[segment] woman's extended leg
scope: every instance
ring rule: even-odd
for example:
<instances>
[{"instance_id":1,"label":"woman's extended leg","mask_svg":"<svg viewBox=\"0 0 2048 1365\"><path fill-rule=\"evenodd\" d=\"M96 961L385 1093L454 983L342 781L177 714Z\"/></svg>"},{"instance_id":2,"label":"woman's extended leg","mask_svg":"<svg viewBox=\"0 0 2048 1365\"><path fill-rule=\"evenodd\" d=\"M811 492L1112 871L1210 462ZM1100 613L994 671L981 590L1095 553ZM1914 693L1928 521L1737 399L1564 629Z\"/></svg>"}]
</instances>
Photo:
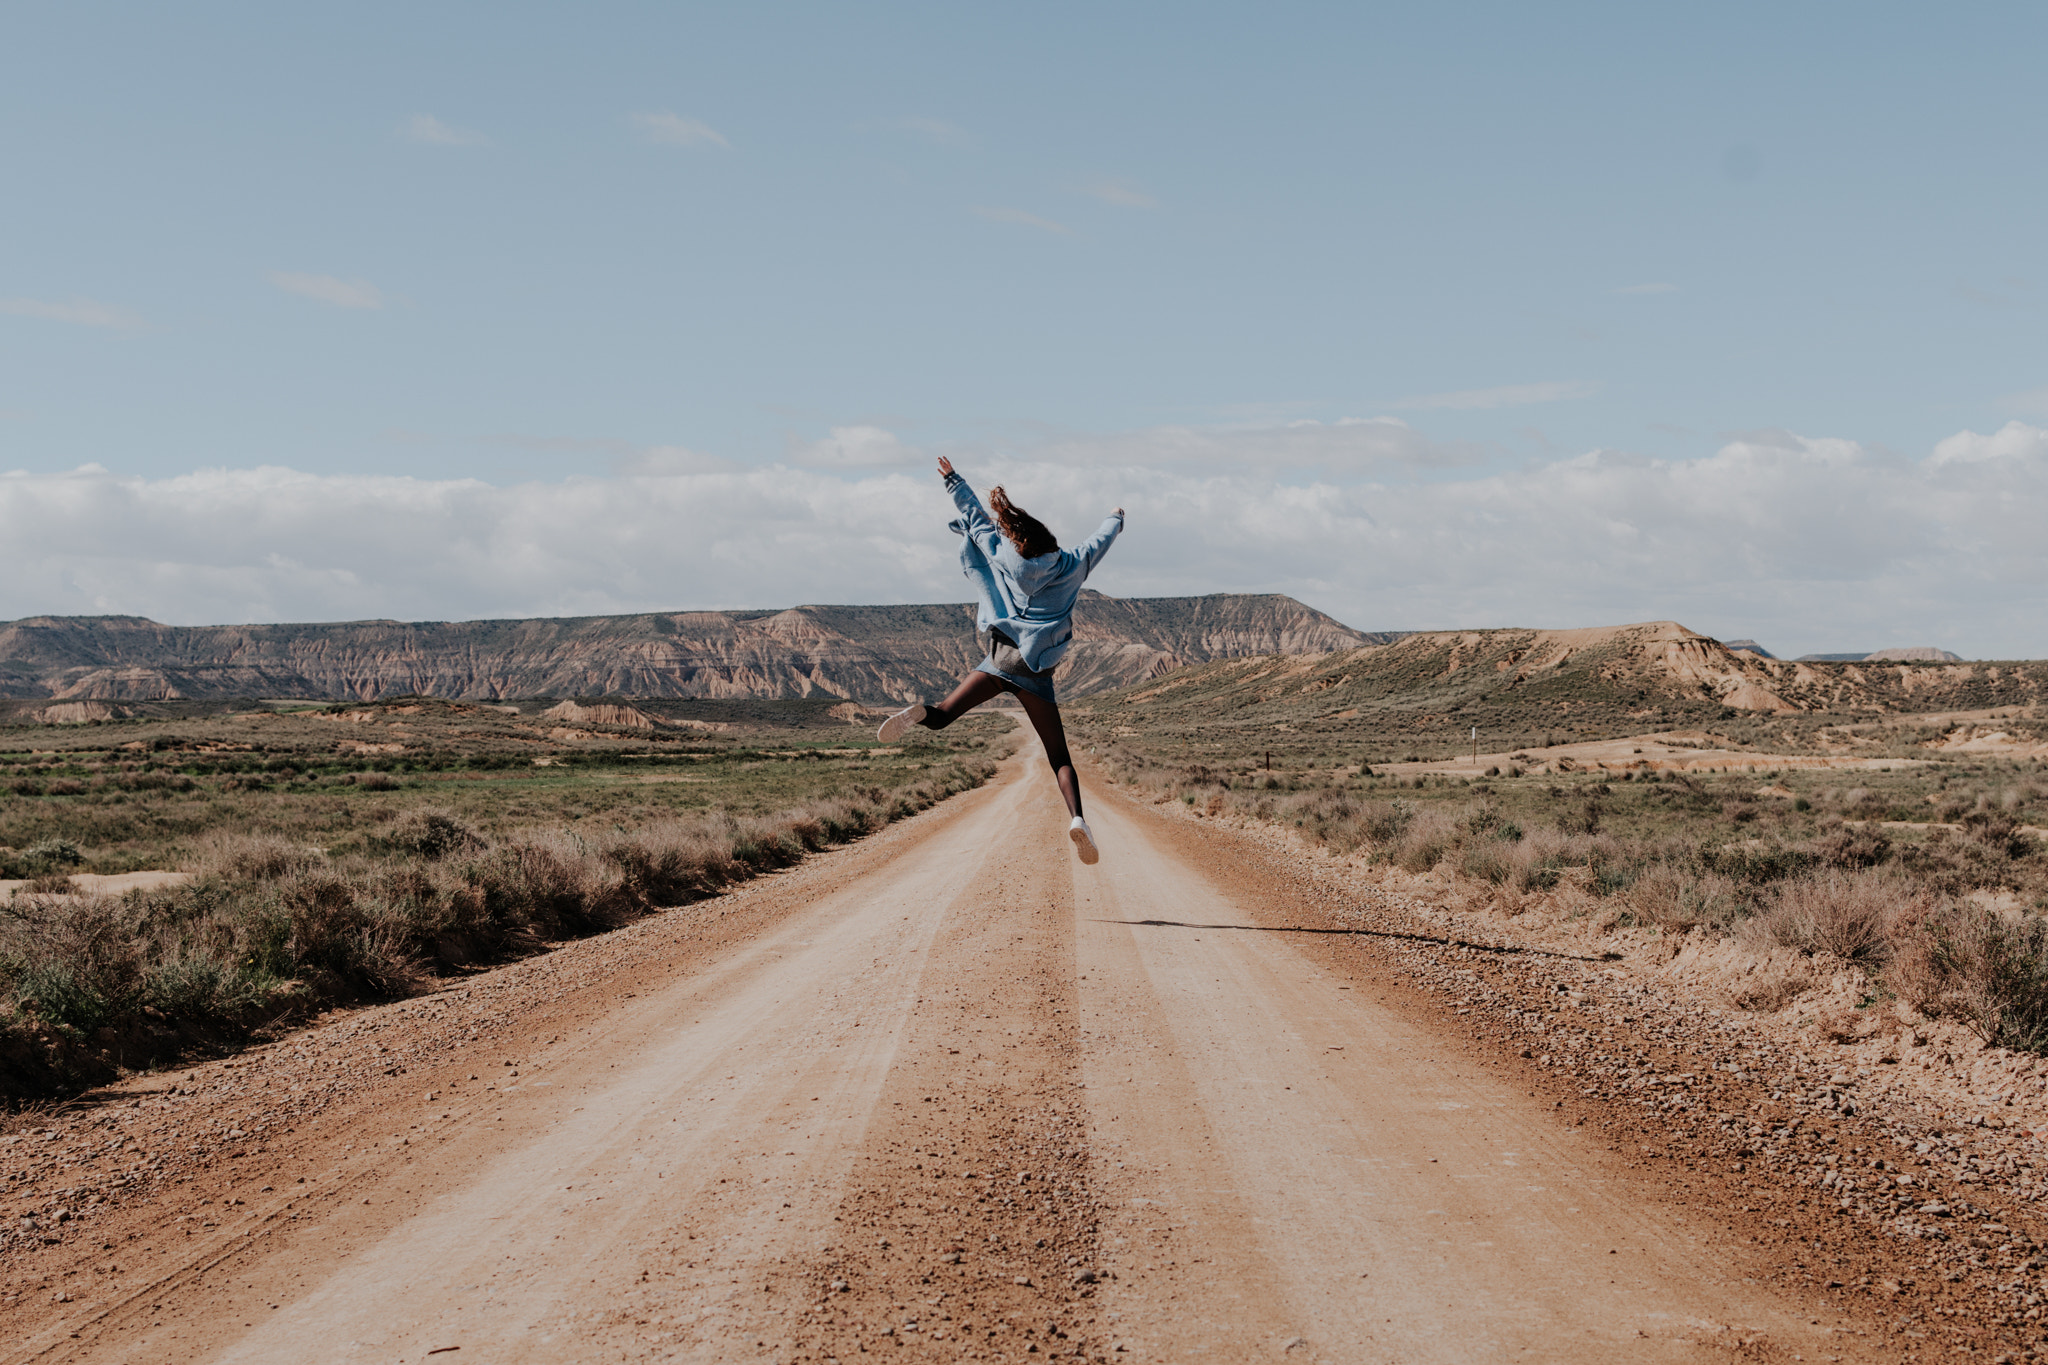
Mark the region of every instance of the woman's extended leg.
<instances>
[{"instance_id":1,"label":"woman's extended leg","mask_svg":"<svg viewBox=\"0 0 2048 1365\"><path fill-rule=\"evenodd\" d=\"M1083 814L1077 779L1064 733L1062 718L1057 705L1020 689L1017 694L1041 742L1063 797L1072 815L1079 819Z\"/></svg>"},{"instance_id":2,"label":"woman's extended leg","mask_svg":"<svg viewBox=\"0 0 2048 1365\"><path fill-rule=\"evenodd\" d=\"M913 724L941 731L968 711L997 695L1015 688L1004 680L978 670L965 676L945 701L935 705L916 703L888 717L877 732L878 741L891 745L901 739Z\"/></svg>"},{"instance_id":3,"label":"woman's extended leg","mask_svg":"<svg viewBox=\"0 0 2048 1365\"><path fill-rule=\"evenodd\" d=\"M943 702L926 706L924 715L917 723L929 729L942 730L970 710L1004 692L1015 690L1012 685L988 673L977 671L967 674Z\"/></svg>"}]
</instances>

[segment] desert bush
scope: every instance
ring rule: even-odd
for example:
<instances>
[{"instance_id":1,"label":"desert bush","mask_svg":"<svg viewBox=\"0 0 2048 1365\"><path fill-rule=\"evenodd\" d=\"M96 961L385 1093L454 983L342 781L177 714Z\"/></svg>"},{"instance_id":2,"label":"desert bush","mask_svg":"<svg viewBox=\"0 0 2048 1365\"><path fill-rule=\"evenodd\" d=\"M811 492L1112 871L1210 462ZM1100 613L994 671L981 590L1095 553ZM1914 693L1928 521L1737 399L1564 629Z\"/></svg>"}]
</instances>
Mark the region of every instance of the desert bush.
<instances>
[{"instance_id":1,"label":"desert bush","mask_svg":"<svg viewBox=\"0 0 2048 1365\"><path fill-rule=\"evenodd\" d=\"M710 894L745 875L745 868L735 859L730 829L721 818L708 817L696 819L673 818L657 822L620 838L605 849L605 854L621 871L638 896L649 906L662 907L681 905ZM819 815L820 823L832 829L832 819Z\"/></svg>"},{"instance_id":2,"label":"desert bush","mask_svg":"<svg viewBox=\"0 0 2048 1365\"><path fill-rule=\"evenodd\" d=\"M32 844L15 856L13 860L26 876L33 878L55 874L64 875L84 862L83 854L72 842L59 838L47 838Z\"/></svg>"},{"instance_id":3,"label":"desert bush","mask_svg":"<svg viewBox=\"0 0 2048 1365\"><path fill-rule=\"evenodd\" d=\"M431 860L478 852L487 847L487 841L476 831L450 812L436 807L415 807L404 812L380 836L380 843L396 853Z\"/></svg>"},{"instance_id":4,"label":"desert bush","mask_svg":"<svg viewBox=\"0 0 2048 1365\"><path fill-rule=\"evenodd\" d=\"M1505 883L1513 877L1515 868L1509 845L1492 840L1467 846L1461 853L1459 870L1465 875L1497 885Z\"/></svg>"},{"instance_id":5,"label":"desert bush","mask_svg":"<svg viewBox=\"0 0 2048 1365\"><path fill-rule=\"evenodd\" d=\"M503 843L465 869L468 880L481 895L487 921L510 932L545 939L574 937L622 924L646 907L637 901L627 875L615 859L606 857L583 839L564 831L544 831Z\"/></svg>"},{"instance_id":6,"label":"desert bush","mask_svg":"<svg viewBox=\"0 0 2048 1365\"><path fill-rule=\"evenodd\" d=\"M117 903L106 898L63 896L18 896L0 903L0 979L17 1007L43 1020L87 1034L100 1028L139 1006L143 982L142 964L132 925Z\"/></svg>"},{"instance_id":7,"label":"desert bush","mask_svg":"<svg viewBox=\"0 0 2048 1365\"><path fill-rule=\"evenodd\" d=\"M1856 828L1838 827L1821 836L1813 845L1813 853L1818 862L1831 868L1852 869L1871 867L1883 863L1892 855L1892 841L1880 830L1865 826Z\"/></svg>"},{"instance_id":8,"label":"desert bush","mask_svg":"<svg viewBox=\"0 0 2048 1365\"><path fill-rule=\"evenodd\" d=\"M1516 889L1523 891L1546 890L1557 886L1566 863L1563 854L1569 843L1569 837L1552 830L1536 830L1514 845L1510 855L1511 879Z\"/></svg>"},{"instance_id":9,"label":"desert bush","mask_svg":"<svg viewBox=\"0 0 2048 1365\"><path fill-rule=\"evenodd\" d=\"M1980 809L1963 816L1962 822L1965 836L1997 856L2012 860L2023 859L2038 851L2034 838L2022 832L2019 822L2006 815Z\"/></svg>"},{"instance_id":10,"label":"desert bush","mask_svg":"<svg viewBox=\"0 0 2048 1365\"><path fill-rule=\"evenodd\" d=\"M1378 844L1387 843L1399 837L1413 819L1415 812L1413 807L1404 802L1369 801L1360 803L1356 817L1357 823L1371 841Z\"/></svg>"},{"instance_id":11,"label":"desert bush","mask_svg":"<svg viewBox=\"0 0 2048 1365\"><path fill-rule=\"evenodd\" d=\"M1886 981L1906 1000L1927 1013L1959 1018L1989 1044L2038 1053L2048 1052L2048 921L2032 916L2017 916L1965 903L1950 903L1927 915L1904 944Z\"/></svg>"},{"instance_id":12,"label":"desert bush","mask_svg":"<svg viewBox=\"0 0 2048 1365\"><path fill-rule=\"evenodd\" d=\"M1762 886L1805 872L1815 862L1815 855L1805 849L1780 844L1743 842L1703 845L1698 856L1703 868L1751 886Z\"/></svg>"},{"instance_id":13,"label":"desert bush","mask_svg":"<svg viewBox=\"0 0 2048 1365\"><path fill-rule=\"evenodd\" d=\"M1324 788L1292 803L1290 814L1292 822L1314 838L1339 852L1348 852L1367 842L1372 837L1363 818L1364 806L1342 791Z\"/></svg>"},{"instance_id":14,"label":"desert bush","mask_svg":"<svg viewBox=\"0 0 2048 1365\"><path fill-rule=\"evenodd\" d=\"M215 876L244 881L270 881L306 873L327 863L326 854L321 850L274 835L250 835L215 831L197 841L195 857L188 861L188 869L201 877Z\"/></svg>"},{"instance_id":15,"label":"desert bush","mask_svg":"<svg viewBox=\"0 0 2048 1365\"><path fill-rule=\"evenodd\" d=\"M1426 872L1437 866L1458 844L1459 821L1449 813L1441 810L1432 810L1416 814L1407 824L1387 852L1387 857L1409 872Z\"/></svg>"},{"instance_id":16,"label":"desert bush","mask_svg":"<svg viewBox=\"0 0 2048 1365\"><path fill-rule=\"evenodd\" d=\"M1934 891L1954 897L1975 889L2010 887L2018 884L2018 869L2007 848L1997 841L1967 836L1959 837L1941 832L1921 844L1905 847L1897 853L1897 864L1915 874Z\"/></svg>"},{"instance_id":17,"label":"desert bush","mask_svg":"<svg viewBox=\"0 0 2048 1365\"><path fill-rule=\"evenodd\" d=\"M1898 877L1867 870L1855 872L1829 871L1780 882L1743 932L1758 945L1789 947L1809 955L1824 953L1875 969L1892 956L1894 931L1902 921L1924 910L1921 892Z\"/></svg>"},{"instance_id":18,"label":"desert bush","mask_svg":"<svg viewBox=\"0 0 2048 1365\"><path fill-rule=\"evenodd\" d=\"M1577 805L1569 807L1558 816L1558 828L1567 835L1591 835L1599 832L1604 811L1602 804L1597 798L1589 797Z\"/></svg>"},{"instance_id":19,"label":"desert bush","mask_svg":"<svg viewBox=\"0 0 2048 1365\"><path fill-rule=\"evenodd\" d=\"M1643 866L1626 893L1633 917L1639 923L1653 924L1670 932L1699 928L1723 932L1744 918L1751 910L1740 886L1728 877L1679 862L1658 860Z\"/></svg>"}]
</instances>

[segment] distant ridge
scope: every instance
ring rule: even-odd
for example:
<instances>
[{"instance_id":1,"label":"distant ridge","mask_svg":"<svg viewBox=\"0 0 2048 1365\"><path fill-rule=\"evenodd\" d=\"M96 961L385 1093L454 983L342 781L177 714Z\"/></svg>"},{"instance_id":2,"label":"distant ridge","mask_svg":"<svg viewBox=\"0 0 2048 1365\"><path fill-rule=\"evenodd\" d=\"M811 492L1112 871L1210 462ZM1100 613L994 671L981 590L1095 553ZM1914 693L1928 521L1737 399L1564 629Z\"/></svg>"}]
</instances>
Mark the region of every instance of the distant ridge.
<instances>
[{"instance_id":1,"label":"distant ridge","mask_svg":"<svg viewBox=\"0 0 2048 1365\"><path fill-rule=\"evenodd\" d=\"M1812 654L1799 656L1798 662L1930 662L1957 663L1965 661L1957 654L1932 646L1896 647L1862 654L1846 653Z\"/></svg>"},{"instance_id":2,"label":"distant ridge","mask_svg":"<svg viewBox=\"0 0 2048 1365\"><path fill-rule=\"evenodd\" d=\"M956 603L895 606L802 606L784 610L656 613L621 616L412 623L389 621L173 628L139 617L36 617L0 624L0 697L63 702L163 701L244 698L373 700L407 693L476 700L515 697L774 698L827 694L866 702L939 697L979 660L971 608ZM1061 690L1072 697L1137 682L1187 665L1250 655L1319 653L1387 643L1397 635L1360 633L1287 596L1230 594L1124 600L1086 591L1075 613L1075 641L1058 674Z\"/></svg>"},{"instance_id":3,"label":"distant ridge","mask_svg":"<svg viewBox=\"0 0 2048 1365\"><path fill-rule=\"evenodd\" d=\"M1569 630L1499 629L1417 632L1385 645L1316 656L1218 661L1084 700L1073 708L1074 724L1112 737L1123 724L1177 733L1193 756L1225 731L1290 734L1289 744L1320 743L1326 756L1379 761L1415 754L1452 754L1472 742L1519 745L1720 725L1738 717L1757 722L1808 716L1921 713L2038 705L2048 701L2048 661L1973 663L1934 661L1812 663L1774 659L1734 648L1669 621Z\"/></svg>"},{"instance_id":4,"label":"distant ridge","mask_svg":"<svg viewBox=\"0 0 2048 1365\"><path fill-rule=\"evenodd\" d=\"M1765 659L1774 659L1779 657L1767 650L1754 640L1744 639L1724 641L1725 646L1731 651L1740 651L1750 653Z\"/></svg>"}]
</instances>

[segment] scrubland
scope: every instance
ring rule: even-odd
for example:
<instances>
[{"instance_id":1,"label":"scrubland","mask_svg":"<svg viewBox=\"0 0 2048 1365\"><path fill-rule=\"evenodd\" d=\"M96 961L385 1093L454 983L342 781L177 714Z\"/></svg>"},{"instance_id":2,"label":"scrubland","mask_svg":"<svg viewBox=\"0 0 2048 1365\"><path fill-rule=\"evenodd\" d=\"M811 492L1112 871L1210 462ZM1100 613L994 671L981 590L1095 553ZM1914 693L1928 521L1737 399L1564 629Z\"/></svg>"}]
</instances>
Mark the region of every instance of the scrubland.
<instances>
[{"instance_id":1,"label":"scrubland","mask_svg":"<svg viewBox=\"0 0 2048 1365\"><path fill-rule=\"evenodd\" d=\"M343 740L326 711L0 733L0 869L24 880L0 896L0 1098L16 1101L57 1094L112 1073L226 1045L339 1002L410 994L436 978L704 899L727 886L869 832L987 780L1007 741L1000 718L962 726L912 753L874 746L866 717L767 716L751 703L722 731L651 735L626 728L517 727L480 708L417 702L349 711ZM119 896L79 894L70 874L175 869L188 879Z\"/></svg>"},{"instance_id":2,"label":"scrubland","mask_svg":"<svg viewBox=\"0 0 2048 1365\"><path fill-rule=\"evenodd\" d=\"M2048 806L2048 767L2037 759L1922 754L1892 765L1853 770L1531 772L1516 765L1485 776L1379 775L1368 765L1317 764L1306 743L1275 763L1259 740L1191 762L1179 755L1181 736L1098 736L1099 756L1119 779L1210 816L1234 814L1291 827L1313 842L1376 867L1432 876L1510 917L1545 908L1583 918L1589 926L1810 958L1814 971L1769 973L1745 984L1731 1004L1772 1011L1844 969L1861 975L1860 1008L1900 1003L1927 1016L1962 1021L1990 1044L2048 1053Z\"/></svg>"}]
</instances>

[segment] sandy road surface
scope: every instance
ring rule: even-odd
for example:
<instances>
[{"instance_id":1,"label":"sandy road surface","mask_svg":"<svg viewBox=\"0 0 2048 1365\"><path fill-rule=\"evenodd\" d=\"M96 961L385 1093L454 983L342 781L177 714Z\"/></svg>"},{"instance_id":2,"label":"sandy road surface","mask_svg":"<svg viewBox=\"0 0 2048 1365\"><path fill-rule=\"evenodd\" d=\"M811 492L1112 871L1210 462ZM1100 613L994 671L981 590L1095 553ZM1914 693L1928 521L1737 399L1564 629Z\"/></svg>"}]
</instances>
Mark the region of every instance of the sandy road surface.
<instances>
[{"instance_id":1,"label":"sandy road surface","mask_svg":"<svg viewBox=\"0 0 2048 1365\"><path fill-rule=\"evenodd\" d=\"M86 1300L10 1308L4 1360L480 1361L1117 1358L1369 1361L1867 1359L1838 1316L1769 1291L1732 1236L1655 1201L1550 1110L1379 989L1270 922L1269 870L1208 855L1147 811L1104 793L1090 811L1106 855L1095 869L1071 859L1056 797L1029 749L990 787L740 895L748 932L693 942L684 911L635 930L605 978L455 1060L391 1081L387 1097L237 1168L249 1202L193 1231L172 1195L129 1216L116 1275Z\"/></svg>"}]
</instances>

